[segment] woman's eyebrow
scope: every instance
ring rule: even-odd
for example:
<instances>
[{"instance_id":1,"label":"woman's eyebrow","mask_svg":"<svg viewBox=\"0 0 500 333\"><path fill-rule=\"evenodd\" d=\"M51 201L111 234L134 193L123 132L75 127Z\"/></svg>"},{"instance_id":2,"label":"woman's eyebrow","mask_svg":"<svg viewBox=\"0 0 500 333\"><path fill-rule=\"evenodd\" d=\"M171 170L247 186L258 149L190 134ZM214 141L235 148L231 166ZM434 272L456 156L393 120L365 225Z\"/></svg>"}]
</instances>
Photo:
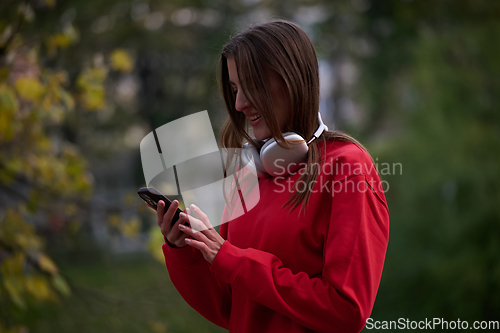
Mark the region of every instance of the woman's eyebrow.
<instances>
[{"instance_id":1,"label":"woman's eyebrow","mask_svg":"<svg viewBox=\"0 0 500 333\"><path fill-rule=\"evenodd\" d=\"M230 80L228 82L232 85L237 85L235 83Z\"/></svg>"}]
</instances>

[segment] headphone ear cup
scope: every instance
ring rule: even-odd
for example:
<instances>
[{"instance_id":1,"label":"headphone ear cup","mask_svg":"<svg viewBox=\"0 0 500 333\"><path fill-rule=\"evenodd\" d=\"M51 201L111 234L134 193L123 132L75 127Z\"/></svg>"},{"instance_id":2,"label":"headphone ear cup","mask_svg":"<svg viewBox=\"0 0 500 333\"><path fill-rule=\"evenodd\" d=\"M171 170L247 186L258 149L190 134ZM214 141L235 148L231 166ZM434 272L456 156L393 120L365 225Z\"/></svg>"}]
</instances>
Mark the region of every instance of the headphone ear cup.
<instances>
[{"instance_id":1,"label":"headphone ear cup","mask_svg":"<svg viewBox=\"0 0 500 333\"><path fill-rule=\"evenodd\" d=\"M274 177L281 176L285 176L299 169L305 161L308 153L308 147L305 139L298 134L292 132L288 132L283 134L286 141L302 141L301 143L295 144L290 143L290 149L286 149L279 146L277 142L273 139L266 142L262 147L260 151L260 160L265 171L270 175Z\"/></svg>"},{"instance_id":2,"label":"headphone ear cup","mask_svg":"<svg viewBox=\"0 0 500 333\"><path fill-rule=\"evenodd\" d=\"M261 158L259 152L252 144L247 143L243 146L241 154L242 164L247 165L251 168L254 168L257 174L258 178L269 178L269 175L262 164Z\"/></svg>"}]
</instances>

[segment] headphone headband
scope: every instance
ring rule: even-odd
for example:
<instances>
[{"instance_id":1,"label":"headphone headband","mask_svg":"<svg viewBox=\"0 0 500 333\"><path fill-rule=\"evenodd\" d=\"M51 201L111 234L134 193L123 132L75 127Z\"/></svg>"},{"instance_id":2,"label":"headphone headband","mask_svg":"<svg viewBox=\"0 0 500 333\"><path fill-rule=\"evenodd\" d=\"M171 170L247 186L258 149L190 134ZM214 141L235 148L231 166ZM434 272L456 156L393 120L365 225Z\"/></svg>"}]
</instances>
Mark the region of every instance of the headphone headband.
<instances>
[{"instance_id":1,"label":"headphone headband","mask_svg":"<svg viewBox=\"0 0 500 333\"><path fill-rule=\"evenodd\" d=\"M326 126L322 120L321 114L318 111L318 117L319 125L313 136L307 143L308 145L313 141L321 136L321 135L324 131L328 131L328 127Z\"/></svg>"}]
</instances>

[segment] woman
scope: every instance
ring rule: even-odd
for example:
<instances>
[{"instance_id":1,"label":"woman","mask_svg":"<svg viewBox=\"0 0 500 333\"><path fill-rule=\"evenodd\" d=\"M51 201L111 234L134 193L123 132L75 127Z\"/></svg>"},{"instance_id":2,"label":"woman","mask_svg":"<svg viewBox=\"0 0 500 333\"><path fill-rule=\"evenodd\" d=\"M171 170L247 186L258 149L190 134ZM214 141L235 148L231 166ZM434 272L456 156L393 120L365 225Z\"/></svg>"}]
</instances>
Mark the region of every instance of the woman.
<instances>
[{"instance_id":1,"label":"woman","mask_svg":"<svg viewBox=\"0 0 500 333\"><path fill-rule=\"evenodd\" d=\"M371 312L381 276L388 240L388 208L378 175L370 156L356 140L340 132L325 131L315 140L313 134L322 128L318 118L319 90L318 62L312 43L300 27L287 21L275 21L251 27L230 39L223 50L220 62L220 82L229 116L221 135L221 144L225 147L241 147L247 142L259 149L262 140L274 139L282 149L294 149L296 142L286 142L282 133L294 131L309 142L307 156L296 173L259 177L260 200L258 205L240 217L221 225L220 234L212 228L206 216L194 204L190 208L200 221L189 215L189 210L171 227L171 219L178 204L176 200L165 213L163 201L158 206L158 223L166 240L163 249L171 280L185 300L196 310L210 321L233 332L360 332ZM254 141L247 132L248 123L253 130ZM195 233L191 227L204 227L203 231Z\"/></svg>"}]
</instances>

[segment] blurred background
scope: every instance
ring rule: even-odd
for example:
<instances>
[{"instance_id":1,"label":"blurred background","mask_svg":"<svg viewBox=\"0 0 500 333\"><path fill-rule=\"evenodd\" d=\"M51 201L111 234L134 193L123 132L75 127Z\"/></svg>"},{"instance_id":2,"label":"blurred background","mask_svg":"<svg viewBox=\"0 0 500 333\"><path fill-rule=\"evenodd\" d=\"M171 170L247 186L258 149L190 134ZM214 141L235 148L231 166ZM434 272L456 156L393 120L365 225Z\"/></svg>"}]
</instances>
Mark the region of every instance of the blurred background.
<instances>
[{"instance_id":1,"label":"blurred background","mask_svg":"<svg viewBox=\"0 0 500 333\"><path fill-rule=\"evenodd\" d=\"M216 136L225 118L225 108L218 90L216 74L220 49L230 36L250 24L280 17L300 24L316 45L321 71L321 111L326 124L353 135L370 150L384 181L391 222L390 241L380 288L371 318L378 320L441 318L450 321L500 320L500 2L488 0L417 0L353 1L299 0L281 1L259 0L131 0L1 0L0 13L0 332L225 332L190 309L170 283L161 252L162 237L155 224L155 213L147 209L135 192L144 184L139 148L140 141L149 131L177 118L208 109Z\"/></svg>"}]
</instances>

